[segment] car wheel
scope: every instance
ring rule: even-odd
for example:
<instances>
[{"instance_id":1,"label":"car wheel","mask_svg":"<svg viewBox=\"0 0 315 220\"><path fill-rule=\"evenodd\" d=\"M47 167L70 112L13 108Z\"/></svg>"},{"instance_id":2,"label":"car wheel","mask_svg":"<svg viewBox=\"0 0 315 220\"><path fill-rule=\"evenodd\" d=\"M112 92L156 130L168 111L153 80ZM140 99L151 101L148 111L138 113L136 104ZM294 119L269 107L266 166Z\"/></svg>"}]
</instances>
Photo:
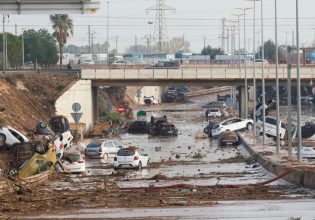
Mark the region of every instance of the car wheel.
<instances>
[{"instance_id":1,"label":"car wheel","mask_svg":"<svg viewBox=\"0 0 315 220\"><path fill-rule=\"evenodd\" d=\"M5 145L6 137L4 134L0 134L0 147L3 147Z\"/></svg>"},{"instance_id":2,"label":"car wheel","mask_svg":"<svg viewBox=\"0 0 315 220\"><path fill-rule=\"evenodd\" d=\"M44 143L40 143L38 144L37 144L35 148L35 152L41 155L44 155L48 150L48 146Z\"/></svg>"},{"instance_id":3,"label":"car wheel","mask_svg":"<svg viewBox=\"0 0 315 220\"><path fill-rule=\"evenodd\" d=\"M246 128L248 130L252 130L253 128L253 124L251 123L247 123Z\"/></svg>"},{"instance_id":4,"label":"car wheel","mask_svg":"<svg viewBox=\"0 0 315 220\"><path fill-rule=\"evenodd\" d=\"M141 170L142 170L142 165L141 160L138 165L138 169Z\"/></svg>"},{"instance_id":5,"label":"car wheel","mask_svg":"<svg viewBox=\"0 0 315 220\"><path fill-rule=\"evenodd\" d=\"M225 146L225 144L224 143L220 141L219 144L219 146Z\"/></svg>"},{"instance_id":6,"label":"car wheel","mask_svg":"<svg viewBox=\"0 0 315 220\"><path fill-rule=\"evenodd\" d=\"M45 122L40 122L39 124L40 128L46 128L47 126Z\"/></svg>"}]
</instances>

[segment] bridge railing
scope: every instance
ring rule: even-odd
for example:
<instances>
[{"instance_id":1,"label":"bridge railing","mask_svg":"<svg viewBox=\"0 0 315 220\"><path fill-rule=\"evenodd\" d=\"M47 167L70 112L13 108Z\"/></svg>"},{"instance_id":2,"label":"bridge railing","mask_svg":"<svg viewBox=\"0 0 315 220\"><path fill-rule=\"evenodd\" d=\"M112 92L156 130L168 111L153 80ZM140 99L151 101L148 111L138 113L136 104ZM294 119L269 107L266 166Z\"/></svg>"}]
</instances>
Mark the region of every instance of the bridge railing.
<instances>
[{"instance_id":1,"label":"bridge railing","mask_svg":"<svg viewBox=\"0 0 315 220\"><path fill-rule=\"evenodd\" d=\"M82 69L82 78L87 79L110 79L114 80L120 79L124 79L128 80L133 79L236 79L245 78L245 73L244 69L220 68L198 68L190 69L192 68L174 69L103 69L95 68L91 67ZM307 79L311 79L315 78L315 68L301 68L301 78ZM266 68L263 76L267 79L271 79L276 78L276 72L274 68ZM280 79L287 79L287 68L281 66L278 73ZM257 68L255 72L256 79L262 79L262 73L261 69ZM253 69L248 69L246 74L248 79L253 79ZM292 79L296 78L296 69L292 69Z\"/></svg>"}]
</instances>

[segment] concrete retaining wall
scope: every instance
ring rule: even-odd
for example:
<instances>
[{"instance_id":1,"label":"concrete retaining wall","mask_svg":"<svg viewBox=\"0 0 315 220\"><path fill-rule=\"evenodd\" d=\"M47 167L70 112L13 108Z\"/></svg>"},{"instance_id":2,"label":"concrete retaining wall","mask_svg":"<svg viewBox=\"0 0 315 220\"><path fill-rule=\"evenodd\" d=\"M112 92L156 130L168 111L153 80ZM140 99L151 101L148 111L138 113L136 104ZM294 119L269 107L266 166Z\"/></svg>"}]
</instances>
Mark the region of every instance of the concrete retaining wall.
<instances>
[{"instance_id":1,"label":"concrete retaining wall","mask_svg":"<svg viewBox=\"0 0 315 220\"><path fill-rule=\"evenodd\" d=\"M86 131L90 130L93 126L94 120L93 115L94 117L93 111L94 113L93 106L93 98L92 85L91 80L78 80L75 84L70 87L67 91L56 100L55 105L57 115L63 115L67 117L70 123L75 123L71 115L73 112L72 108L72 104L76 102L81 105L81 109L79 112L83 113L80 123L84 123L86 126Z\"/></svg>"},{"instance_id":2,"label":"concrete retaining wall","mask_svg":"<svg viewBox=\"0 0 315 220\"><path fill-rule=\"evenodd\" d=\"M240 136L243 144L245 148L252 156L256 156L257 158L257 162L270 172L276 175L278 175L285 172L286 171L292 167L285 165L283 165L279 164L265 157L259 153L255 152L252 147L245 139L241 134ZM284 179L296 185L302 186L310 188L315 189L315 172L304 169L296 169L296 170L283 178Z\"/></svg>"}]
</instances>

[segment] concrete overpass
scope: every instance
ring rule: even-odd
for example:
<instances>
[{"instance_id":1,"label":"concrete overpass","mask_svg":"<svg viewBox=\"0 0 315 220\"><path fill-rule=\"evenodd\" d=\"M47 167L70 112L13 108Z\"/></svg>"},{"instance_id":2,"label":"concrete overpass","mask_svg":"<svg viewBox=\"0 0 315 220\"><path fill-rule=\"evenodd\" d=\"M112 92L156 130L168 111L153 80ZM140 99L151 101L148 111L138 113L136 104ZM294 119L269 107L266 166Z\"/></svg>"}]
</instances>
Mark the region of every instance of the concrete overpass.
<instances>
[{"instance_id":1,"label":"concrete overpass","mask_svg":"<svg viewBox=\"0 0 315 220\"><path fill-rule=\"evenodd\" d=\"M92 80L92 86L102 86L106 85L119 86L125 85L132 86L154 86L181 85L193 86L193 85L216 86L244 86L245 74L244 69L223 67L197 67L174 69L160 69L130 68L118 68L96 67L91 66L89 67L82 67L81 71L82 79L88 79ZM315 78L315 67L301 67L301 83L305 85L310 85L310 81ZM267 67L264 73L267 85L274 85L276 77L276 73L275 68ZM287 85L287 67L279 67L279 75L280 85ZM252 85L253 81L253 69L248 67L247 72L248 86ZM261 81L262 76L262 72L260 68L256 68L256 76L257 82ZM292 69L292 85L294 85L296 81L296 69Z\"/></svg>"}]
</instances>

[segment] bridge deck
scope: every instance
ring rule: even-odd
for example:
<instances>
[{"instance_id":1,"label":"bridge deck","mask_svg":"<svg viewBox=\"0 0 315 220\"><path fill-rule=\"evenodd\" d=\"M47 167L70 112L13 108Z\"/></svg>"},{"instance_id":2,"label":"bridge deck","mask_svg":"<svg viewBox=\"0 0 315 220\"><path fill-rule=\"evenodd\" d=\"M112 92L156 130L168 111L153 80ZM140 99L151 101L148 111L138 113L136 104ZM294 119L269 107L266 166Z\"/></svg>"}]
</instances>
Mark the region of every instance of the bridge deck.
<instances>
[{"instance_id":1,"label":"bridge deck","mask_svg":"<svg viewBox=\"0 0 315 220\"><path fill-rule=\"evenodd\" d=\"M186 84L195 85L204 84L233 85L244 85L245 73L244 69L232 68L192 68L170 69L130 69L126 68L122 69L98 68L92 67L90 68L82 68L82 79L89 79L93 80L93 84L102 84L106 83L117 84L142 85L154 85L177 84ZM301 68L301 79L302 83L308 83L315 78L315 68ZM266 68L264 75L267 83L275 82L276 74L275 68ZM287 79L287 68L281 67L279 70L279 79L283 84ZM249 84L250 84L253 78L253 70L248 68L247 77ZM262 72L261 69L256 69L256 80L261 80L262 76ZM292 69L292 78L294 83L296 76L296 69Z\"/></svg>"}]
</instances>

